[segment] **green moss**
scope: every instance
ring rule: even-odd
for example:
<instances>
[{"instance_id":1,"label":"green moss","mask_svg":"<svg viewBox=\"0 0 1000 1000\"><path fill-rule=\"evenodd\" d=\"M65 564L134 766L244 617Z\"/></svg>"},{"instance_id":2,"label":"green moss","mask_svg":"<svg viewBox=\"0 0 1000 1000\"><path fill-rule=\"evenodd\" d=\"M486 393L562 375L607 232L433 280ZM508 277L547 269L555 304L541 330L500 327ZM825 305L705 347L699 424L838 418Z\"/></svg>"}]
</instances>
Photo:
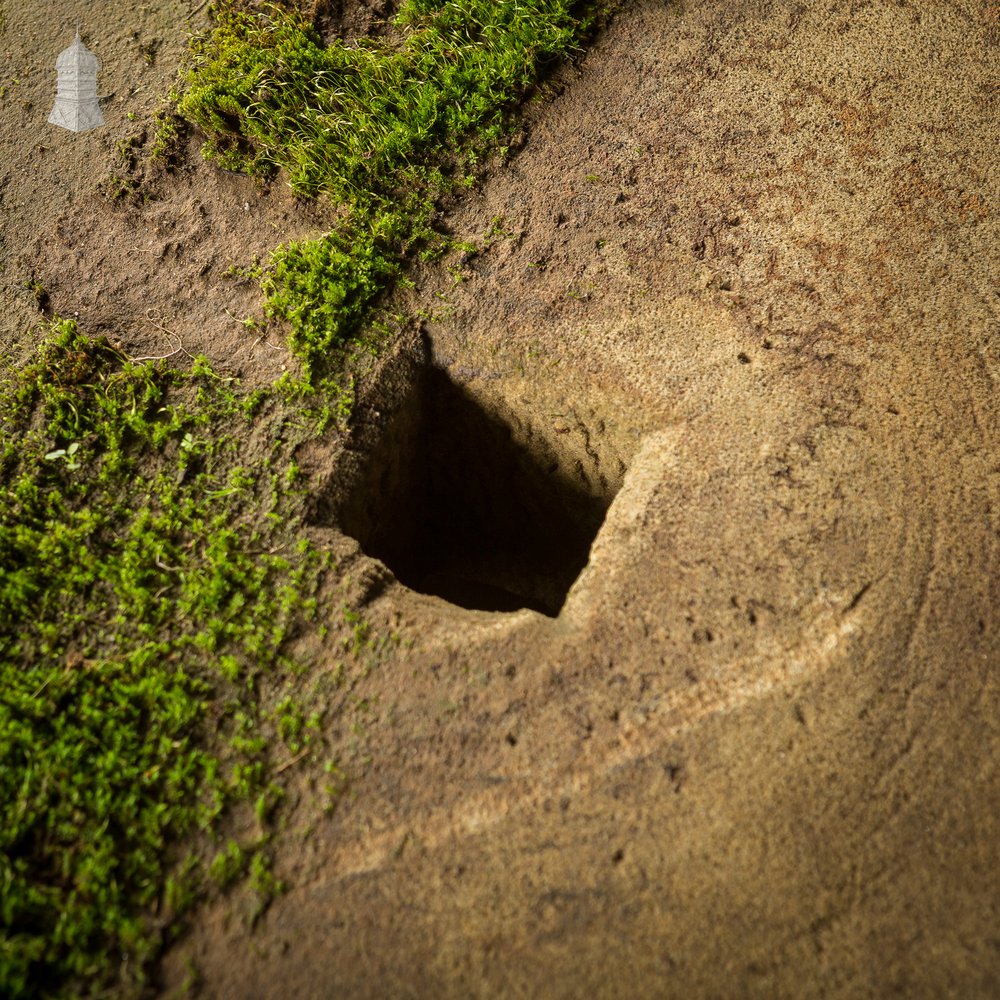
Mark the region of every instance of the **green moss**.
<instances>
[{"instance_id":1,"label":"green moss","mask_svg":"<svg viewBox=\"0 0 1000 1000\"><path fill-rule=\"evenodd\" d=\"M326 46L299 12L271 4L222 3L216 6L216 28L198 47L178 112L205 132L204 154L226 168L260 176L284 170L293 189L304 196L324 196L340 208L342 222L322 240L278 248L264 283L269 313L291 323L293 347L305 363L307 379L337 365L331 349L360 334L374 304L392 285L412 250L443 239L434 230L435 207L443 195L472 184L477 163L486 151L499 147L515 103L549 63L572 52L591 25L582 5L560 0L533 0L512 4L481 0L446 3L407 0L396 18L399 42L366 39L354 46L336 40Z\"/></svg>"},{"instance_id":2,"label":"green moss","mask_svg":"<svg viewBox=\"0 0 1000 1000\"><path fill-rule=\"evenodd\" d=\"M201 361L189 374L128 361L105 341L87 339L70 322L57 322L32 364L0 381L0 653L0 995L19 996L76 993L103 982L123 952L140 972L160 942L154 925L139 918L160 900L169 871L167 847L195 829L214 830L227 804L268 794L267 816L278 802L268 790L270 768L257 726L256 678L284 668L280 652L290 626L309 616L320 560L307 545L282 544L295 536L295 496L271 493L270 454L251 465L237 447L257 409ZM214 731L206 720L212 705L225 706Z\"/></svg>"},{"instance_id":3,"label":"green moss","mask_svg":"<svg viewBox=\"0 0 1000 1000\"><path fill-rule=\"evenodd\" d=\"M130 361L106 341L85 338L71 322L57 321L29 366L0 376L0 969L0 995L13 997L101 995L136 992L176 917L210 892L247 878L264 904L280 887L269 871L269 827L285 796L278 776L308 755L321 759L321 718L282 681L301 674L283 655L289 638L310 628L323 637L329 624L311 625L325 560L302 538L300 480L288 427L302 440L348 419L355 389L348 358L391 334L391 323L375 312L417 251L430 260L449 242L434 229L441 198L472 184L485 154L500 151L514 104L551 62L571 52L590 24L580 6L555 0L431 2L406 0L396 20L395 40L323 45L312 27L287 5L220 0L213 31L198 43L178 114L204 130L207 154L225 167L264 177L283 170L297 192L336 204L338 224L321 239L281 246L255 274L263 283L268 315L287 322L306 377L249 395L198 358L187 373ZM345 658L374 663L383 647L354 609L344 608L338 637ZM169 115L161 120L152 156L170 161L184 133ZM252 839L236 836L223 823L240 802L255 821ZM324 788L332 809L348 779L330 759ZM274 441L258 456L246 446L250 439Z\"/></svg>"},{"instance_id":4,"label":"green moss","mask_svg":"<svg viewBox=\"0 0 1000 1000\"><path fill-rule=\"evenodd\" d=\"M266 311L269 316L287 320L292 328L291 347L305 363L307 374L326 370L323 360L335 356L334 350L359 334L377 298L398 272L398 267L378 249L374 241L349 241L340 231L318 241L294 242L278 248L272 256L272 268L264 278L263 286L267 299Z\"/></svg>"}]
</instances>

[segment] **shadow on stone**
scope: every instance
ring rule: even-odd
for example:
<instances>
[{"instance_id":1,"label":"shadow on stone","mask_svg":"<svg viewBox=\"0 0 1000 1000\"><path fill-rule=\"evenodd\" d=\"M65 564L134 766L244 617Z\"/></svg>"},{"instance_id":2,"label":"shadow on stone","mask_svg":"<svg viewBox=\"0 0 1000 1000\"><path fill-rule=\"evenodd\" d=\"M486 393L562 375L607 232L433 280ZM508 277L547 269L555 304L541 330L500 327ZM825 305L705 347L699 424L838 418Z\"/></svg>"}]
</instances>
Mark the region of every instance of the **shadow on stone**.
<instances>
[{"instance_id":1,"label":"shadow on stone","mask_svg":"<svg viewBox=\"0 0 1000 1000\"><path fill-rule=\"evenodd\" d=\"M364 552L383 561L400 582L418 592L435 595L463 608L500 612L529 608L551 616L558 615L569 589L588 560L590 546L604 518L611 496L587 488L586 476L527 420L517 430L483 405L440 368L425 364L414 373L407 390L397 394L393 412L383 412L377 437L355 453L354 475L349 474L342 500L324 514L359 541Z\"/></svg>"}]
</instances>

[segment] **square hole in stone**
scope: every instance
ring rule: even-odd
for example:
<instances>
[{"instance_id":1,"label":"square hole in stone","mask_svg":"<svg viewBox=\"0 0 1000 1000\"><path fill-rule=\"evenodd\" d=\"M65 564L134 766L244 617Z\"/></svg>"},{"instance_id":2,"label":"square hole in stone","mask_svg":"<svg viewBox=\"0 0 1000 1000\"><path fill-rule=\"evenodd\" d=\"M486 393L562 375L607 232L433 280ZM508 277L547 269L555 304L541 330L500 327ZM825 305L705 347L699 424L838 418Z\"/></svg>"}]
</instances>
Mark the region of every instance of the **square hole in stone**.
<instances>
[{"instance_id":1,"label":"square hole in stone","mask_svg":"<svg viewBox=\"0 0 1000 1000\"><path fill-rule=\"evenodd\" d=\"M378 430L354 452L353 468L321 506L318 519L335 521L344 532L357 539L365 553L382 561L404 585L420 593L435 595L464 608L501 612L530 608L551 616L558 615L570 588L589 559L589 551L625 468L617 461L613 487L600 471L601 462L587 428L562 426L552 418L486 405L440 368L424 364L411 373L389 405L381 407Z\"/></svg>"}]
</instances>

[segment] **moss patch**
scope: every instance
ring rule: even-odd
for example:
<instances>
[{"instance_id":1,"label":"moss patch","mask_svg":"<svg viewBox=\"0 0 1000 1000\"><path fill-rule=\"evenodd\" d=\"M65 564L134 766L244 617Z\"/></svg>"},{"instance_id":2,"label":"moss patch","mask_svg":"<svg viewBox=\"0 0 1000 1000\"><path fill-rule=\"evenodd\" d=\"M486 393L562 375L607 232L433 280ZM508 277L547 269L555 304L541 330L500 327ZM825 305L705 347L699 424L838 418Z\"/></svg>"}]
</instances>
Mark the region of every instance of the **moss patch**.
<instances>
[{"instance_id":1,"label":"moss patch","mask_svg":"<svg viewBox=\"0 0 1000 1000\"><path fill-rule=\"evenodd\" d=\"M575 50L591 26L594 7L558 0L532 0L518 4L476 0L446 4L407 0L394 20L398 38L324 45L308 21L293 8L264 4L227 3L217 5L215 30L198 47L178 112L206 133L205 155L227 168L259 176L285 170L291 187L302 195L328 197L341 211L341 223L322 239L278 247L264 281L268 313L291 323L293 347L305 365L307 378L328 369L331 348L360 333L374 302L394 283L407 256L420 249L433 252L447 243L434 229L435 210L442 196L473 184L479 159L502 144L513 106L549 64Z\"/></svg>"},{"instance_id":2,"label":"moss patch","mask_svg":"<svg viewBox=\"0 0 1000 1000\"><path fill-rule=\"evenodd\" d=\"M296 537L294 470L280 439L250 459L237 443L266 418L264 396L243 397L201 361L185 374L152 363L132 364L106 342L83 337L71 322L57 322L32 364L0 381L0 621L0 992L7 996L42 994L104 982L124 953L130 979L158 947L160 924L141 915L178 910L184 894L166 881L172 860L167 847L194 830L213 831L227 805L267 793L271 779L257 679L297 669L280 653L284 642L312 613L323 559ZM199 879L199 865L183 865L190 890Z\"/></svg>"},{"instance_id":3,"label":"moss patch","mask_svg":"<svg viewBox=\"0 0 1000 1000\"><path fill-rule=\"evenodd\" d=\"M410 0L401 6L391 38L326 45L295 7L242 1L216 3L214 30L197 44L178 112L207 135L206 154L227 168L262 176L283 169L297 193L334 202L340 223L322 239L279 246L259 276L270 316L286 321L305 377L251 396L197 358L188 372L130 360L107 341L87 338L72 322L56 321L30 365L0 376L0 853L0 994L11 997L134 994L184 911L206 894L245 878L264 900L278 889L268 867L270 839L284 793L279 776L307 748L322 745L322 715L297 696L293 679L310 665L290 660L290 638L312 635L319 650L328 624L312 620L328 561L304 540L295 444L348 417L352 394L352 358L387 334L375 321L375 307L417 252L433 255L449 245L435 225L442 198L473 184L484 155L500 150L514 105L549 63L571 52L591 25L589 7L545 0L511 4ZM341 616L347 656L363 654L375 641L355 610ZM335 794L342 777L328 758L325 787ZM168 130L152 153L163 158L174 139ZM250 823L231 822L239 803Z\"/></svg>"}]
</instances>

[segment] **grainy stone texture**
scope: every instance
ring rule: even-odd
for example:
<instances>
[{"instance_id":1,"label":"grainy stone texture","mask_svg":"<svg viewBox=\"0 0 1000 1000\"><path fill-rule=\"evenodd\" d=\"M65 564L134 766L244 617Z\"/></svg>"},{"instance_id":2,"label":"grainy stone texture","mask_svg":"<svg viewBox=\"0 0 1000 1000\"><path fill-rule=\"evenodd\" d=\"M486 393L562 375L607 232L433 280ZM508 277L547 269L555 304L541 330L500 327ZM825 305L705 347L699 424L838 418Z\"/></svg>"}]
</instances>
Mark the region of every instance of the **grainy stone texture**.
<instances>
[{"instance_id":1,"label":"grainy stone texture","mask_svg":"<svg viewBox=\"0 0 1000 1000\"><path fill-rule=\"evenodd\" d=\"M380 582L369 610L415 646L374 672L369 693L376 700L371 772L288 870L296 888L273 906L256 936L262 954L239 962L212 938L181 949L204 966L212 995L397 997L992 996L1000 987L997 901L1000 897L998 438L996 8L974 3L720 3L630 4L552 102L533 111L524 149L451 220L458 237L505 234L423 298L439 312L426 328L436 360L487 407L518 412L548 441L614 432L629 467L584 571L559 617L474 615Z\"/></svg>"},{"instance_id":2,"label":"grainy stone texture","mask_svg":"<svg viewBox=\"0 0 1000 1000\"><path fill-rule=\"evenodd\" d=\"M5 23L0 35L0 69L5 90L0 106L0 344L4 358L21 359L36 341L39 314L76 318L87 333L107 335L135 357L206 354L216 365L255 380L274 380L290 357L282 344L243 322L249 316L262 319L258 285L231 272L233 267L249 267L282 240L322 233L332 213L328 208L297 201L283 183L268 187L203 164L197 142L182 142L182 166L171 174L139 155L154 142L153 114L166 106L191 33L207 28L206 4L190 0L166 0L145 4L56 0L51 3L30 2L4 9ZM101 60L98 93L106 125L78 135L46 122L56 94L55 59L78 22L85 42Z\"/></svg>"},{"instance_id":3,"label":"grainy stone texture","mask_svg":"<svg viewBox=\"0 0 1000 1000\"><path fill-rule=\"evenodd\" d=\"M1000 992L1000 490L997 104L998 6L974 0L819 0L815 2L630 2L577 68L560 74L556 98L532 107L523 149L448 220L457 236L491 241L456 274L422 274L415 302L435 311L423 330L432 361L484 409L578 476L605 477L614 502L560 614L471 612L402 587L326 517L313 530L351 566L344 592L382 635L397 632L355 694L366 710L344 719L372 759L331 818L313 817L305 799L277 867L291 886L249 933L232 900L209 910L164 963L166 993L196 965L207 997L994 997ZM390 358L365 389L357 423L390 435L398 369ZM337 445L305 462L324 491L361 459Z\"/></svg>"}]
</instances>

